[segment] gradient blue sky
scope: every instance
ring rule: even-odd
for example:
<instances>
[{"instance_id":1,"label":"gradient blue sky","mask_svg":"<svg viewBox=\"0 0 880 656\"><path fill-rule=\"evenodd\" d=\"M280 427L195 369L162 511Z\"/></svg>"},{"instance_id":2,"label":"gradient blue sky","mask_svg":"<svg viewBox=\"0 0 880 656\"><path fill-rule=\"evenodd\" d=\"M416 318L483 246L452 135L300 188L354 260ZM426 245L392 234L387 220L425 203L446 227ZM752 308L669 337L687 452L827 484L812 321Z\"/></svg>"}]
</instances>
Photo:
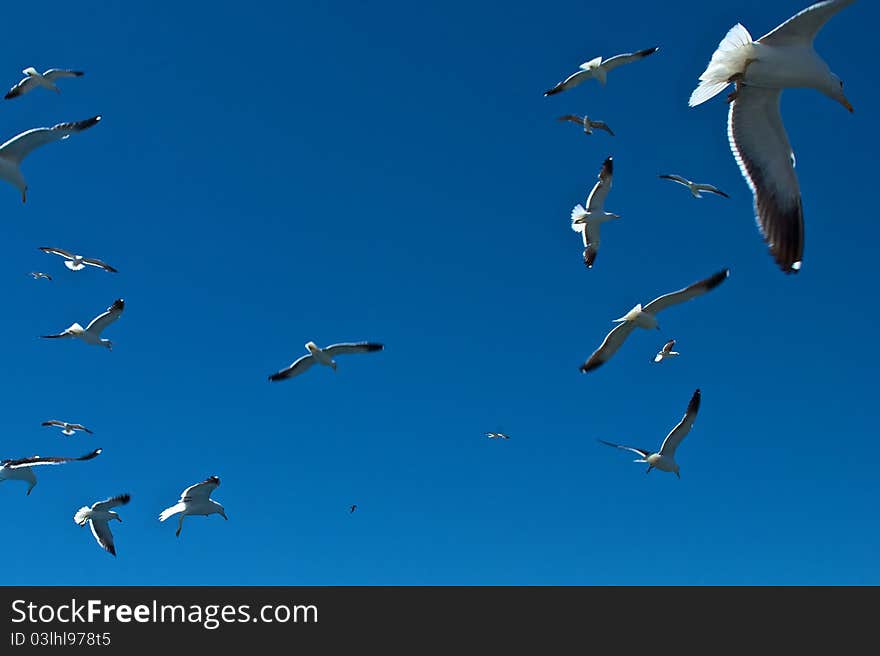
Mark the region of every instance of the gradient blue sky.
<instances>
[{"instance_id":1,"label":"gradient blue sky","mask_svg":"<svg viewBox=\"0 0 880 656\"><path fill-rule=\"evenodd\" d=\"M0 456L78 455L103 446L98 460L38 471L39 483L29 498L22 483L1 484L3 584L878 584L877 352L876 250L880 232L874 207L877 87L873 68L877 3L859 2L832 19L816 42L857 108L853 115L813 90L786 91L782 111L797 158L807 224L804 271L790 278L777 271L754 225L750 195L727 147L724 98L690 110L686 100L720 38L739 20L757 37L806 5L806 0L659 3L635 0L627 3L251 3L229 2L67 7L64 3L13 4L3 9L8 27L59 12L63 17L4 31L0 75L11 86L24 66L81 68L87 76L0 105L2 135L102 113L101 125L30 155L23 168L31 189L25 206L12 186L0 185L3 222L4 437ZM577 368L628 308L725 268L733 273L715 292L661 316L662 333L637 332L609 365L585 376ZM609 153L617 166L607 207L625 218L606 227L595 269L583 268L580 238L569 229L570 207L583 201ZM704 391L699 420L677 454L683 477L651 473L596 438L655 448L682 414L695 387ZM383 353L340 358L338 373L322 368L277 385L265 378L303 353L303 344L366 339L386 343ZM184 488L212 474L223 480L215 495L231 517L189 518L180 537L155 518ZM77 507L127 490L133 497L115 530L119 558L109 556L71 519ZM541 94L585 60L656 45L662 50L646 60L552 98ZM92 318L119 296L126 299L125 315L107 331L114 351L36 337ZM69 272L38 246L53 245L104 258L121 272ZM733 197L697 199L657 175L668 171L714 183ZM585 135L554 118L574 111L606 120L619 136ZM39 424L50 417L84 422L96 435L67 438ZM667 337L676 337L682 357L655 367L650 359ZM488 429L508 432L509 442L486 440ZM32 281L31 270L49 271L55 281Z\"/></svg>"}]
</instances>

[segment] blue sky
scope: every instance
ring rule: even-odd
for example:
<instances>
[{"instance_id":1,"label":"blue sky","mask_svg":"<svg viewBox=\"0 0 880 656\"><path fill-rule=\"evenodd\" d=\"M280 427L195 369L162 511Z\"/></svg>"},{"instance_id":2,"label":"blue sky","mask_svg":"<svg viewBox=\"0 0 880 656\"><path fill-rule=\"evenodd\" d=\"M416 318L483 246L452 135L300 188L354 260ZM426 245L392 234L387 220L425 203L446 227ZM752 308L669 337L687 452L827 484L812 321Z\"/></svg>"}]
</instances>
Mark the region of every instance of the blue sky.
<instances>
[{"instance_id":1,"label":"blue sky","mask_svg":"<svg viewBox=\"0 0 880 656\"><path fill-rule=\"evenodd\" d=\"M876 212L866 193L873 188L878 90L865 62L875 55L867 31L880 17L875 3L859 2L831 19L816 46L845 84L855 115L814 91L786 90L782 111L797 158L806 216L805 268L796 278L778 272L754 225L750 194L728 150L723 97L691 110L686 101L717 43L737 20L758 37L807 4L803 1L658 4L637 0L626 4L362 3L212 3L210 9L185 3L86 7L28 30L7 30L0 53L8 86L25 66L80 68L86 76L0 104L2 139L32 127L103 114L100 126L32 154L22 166L30 187L26 206L11 185L0 185L4 238L4 457L78 455L103 446L100 459L37 472L40 482L28 498L22 483L0 484L0 510L8 519L0 551L7 584L284 584L878 584L876 416ZM661 316L662 333L637 332L609 364L585 376L577 371L617 318L633 306L725 268L732 276L713 293ZM607 207L624 218L606 227L594 270L583 268L580 239L569 227L570 209L584 199L609 153L617 168ZM595 441L600 438L654 449L680 417L697 387L704 393L698 421L678 452L682 478L653 472ZM338 373L322 368L277 385L265 378L299 356L306 341L382 341L383 353L340 358ZM181 537L155 517L187 486L213 474L223 479L215 495L230 517L187 518ZM122 492L133 495L114 529L119 557L109 557L71 517L79 506ZM662 50L648 59L549 99L541 94L585 60L656 45ZM114 351L36 337L90 319L121 296L126 312L107 332ZM40 246L57 246L108 260L121 273L70 272ZM669 171L715 183L733 197L698 200L656 175ZM608 122L618 135L585 135L555 117L584 112ZM39 424L49 417L81 421L96 435L67 438ZM8 25L63 6L7 6ZM654 367L651 356L672 336L683 357ZM32 270L49 271L53 282L30 280ZM511 434L509 442L485 439L495 429Z\"/></svg>"}]
</instances>

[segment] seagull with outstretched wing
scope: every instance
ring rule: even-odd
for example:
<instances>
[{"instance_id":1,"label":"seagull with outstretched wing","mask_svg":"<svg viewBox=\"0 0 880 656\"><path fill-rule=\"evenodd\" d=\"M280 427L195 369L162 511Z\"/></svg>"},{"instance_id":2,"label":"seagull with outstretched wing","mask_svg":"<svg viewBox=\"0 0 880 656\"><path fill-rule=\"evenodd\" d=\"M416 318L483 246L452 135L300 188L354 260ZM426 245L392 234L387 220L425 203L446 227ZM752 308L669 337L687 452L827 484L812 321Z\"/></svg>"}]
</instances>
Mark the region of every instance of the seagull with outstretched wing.
<instances>
[{"instance_id":1,"label":"seagull with outstretched wing","mask_svg":"<svg viewBox=\"0 0 880 656\"><path fill-rule=\"evenodd\" d=\"M345 354L373 352L383 350L384 346L382 344L366 342L354 343L344 343L334 344L322 349L310 340L305 346L309 353L300 357L289 366L269 376L269 380L275 382L294 377L306 371L315 363L321 364L329 367L336 371L337 365L333 358L338 355Z\"/></svg>"},{"instance_id":2,"label":"seagull with outstretched wing","mask_svg":"<svg viewBox=\"0 0 880 656\"><path fill-rule=\"evenodd\" d=\"M544 93L544 96L550 96L574 87L591 78L597 79L604 86L608 72L622 65L631 63L642 59L658 51L660 47L653 47L632 53L621 54L605 59L599 56L580 65L579 70L569 76Z\"/></svg>"},{"instance_id":3,"label":"seagull with outstretched wing","mask_svg":"<svg viewBox=\"0 0 880 656\"><path fill-rule=\"evenodd\" d=\"M73 77L80 77L84 75L83 71L53 68L40 73L33 67L29 67L22 70L25 77L13 86L4 97L6 99L12 99L20 96L38 87L43 87L60 94L60 90L55 83L55 80Z\"/></svg>"},{"instance_id":4,"label":"seagull with outstretched wing","mask_svg":"<svg viewBox=\"0 0 880 656\"><path fill-rule=\"evenodd\" d=\"M83 461L90 460L100 455L102 449L98 448L88 454L78 457L42 457L37 455L27 458L0 461L0 482L7 480L19 480L27 482L29 486L26 494L28 495L37 483L36 477L32 470L34 467L48 465L58 465L74 461Z\"/></svg>"},{"instance_id":5,"label":"seagull with outstretched wing","mask_svg":"<svg viewBox=\"0 0 880 656\"><path fill-rule=\"evenodd\" d=\"M100 337L102 331L121 316L125 306L124 299L116 299L112 305L103 313L95 317L85 329L78 323L73 324L61 333L41 336L46 339L67 338L77 338L91 345L101 345L112 351L112 341Z\"/></svg>"},{"instance_id":6,"label":"seagull with outstretched wing","mask_svg":"<svg viewBox=\"0 0 880 656\"><path fill-rule=\"evenodd\" d=\"M730 196L713 185L704 183L696 183L678 175L672 174L661 174L658 178L667 179L676 182L688 188L695 198L702 198L701 192L711 193L728 198Z\"/></svg>"},{"instance_id":7,"label":"seagull with outstretched wing","mask_svg":"<svg viewBox=\"0 0 880 656\"><path fill-rule=\"evenodd\" d=\"M78 271L83 269L87 265L103 269L106 271L114 273L119 271L100 259L85 257L60 248L50 247L38 247L43 252L49 254L54 254L65 258L64 265L69 269L73 271Z\"/></svg>"},{"instance_id":8,"label":"seagull with outstretched wing","mask_svg":"<svg viewBox=\"0 0 880 656\"><path fill-rule=\"evenodd\" d=\"M122 521L120 515L111 509L130 502L130 494L123 494L105 500L94 503L91 507L83 506L75 513L74 518L75 523L82 527L89 522L92 534L99 545L111 554L116 557L116 550L113 536L109 526L109 521L113 520Z\"/></svg>"},{"instance_id":9,"label":"seagull with outstretched wing","mask_svg":"<svg viewBox=\"0 0 880 656\"><path fill-rule=\"evenodd\" d=\"M182 493L177 503L161 512L158 521L163 522L175 514L180 514L179 522L176 534L179 538L185 516L191 515L198 516L208 516L212 514L220 514L223 518L228 520L223 506L210 498L211 493L221 484L218 476L211 476L206 480L186 488Z\"/></svg>"}]
</instances>

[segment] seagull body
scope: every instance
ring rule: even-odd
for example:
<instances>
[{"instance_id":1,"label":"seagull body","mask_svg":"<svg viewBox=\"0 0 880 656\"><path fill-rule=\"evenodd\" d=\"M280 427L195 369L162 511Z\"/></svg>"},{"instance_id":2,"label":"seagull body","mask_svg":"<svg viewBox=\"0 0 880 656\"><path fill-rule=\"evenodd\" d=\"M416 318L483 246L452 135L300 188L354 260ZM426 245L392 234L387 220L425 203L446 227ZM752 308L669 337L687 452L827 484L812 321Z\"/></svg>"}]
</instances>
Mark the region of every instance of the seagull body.
<instances>
[{"instance_id":1,"label":"seagull body","mask_svg":"<svg viewBox=\"0 0 880 656\"><path fill-rule=\"evenodd\" d=\"M74 522L83 527L88 521L92 534L99 545L114 556L116 556L114 540L108 524L112 520L122 521L120 516L112 508L129 503L130 499L130 494L124 494L94 503L91 507L85 506L79 509L74 516Z\"/></svg>"},{"instance_id":2,"label":"seagull body","mask_svg":"<svg viewBox=\"0 0 880 656\"><path fill-rule=\"evenodd\" d=\"M607 73L618 67L644 58L656 52L660 47L654 47L632 53L621 54L604 60L601 56L580 64L578 71L574 73L544 93L544 97L553 95L574 87L591 78L595 78L604 86L606 82Z\"/></svg>"},{"instance_id":3,"label":"seagull body","mask_svg":"<svg viewBox=\"0 0 880 656\"><path fill-rule=\"evenodd\" d=\"M39 247L40 250L46 253L58 255L65 258L64 265L69 269L73 271L78 271L83 269L87 265L103 269L109 272L116 273L118 270L99 259L85 257L60 248L48 247Z\"/></svg>"},{"instance_id":4,"label":"seagull body","mask_svg":"<svg viewBox=\"0 0 880 656\"><path fill-rule=\"evenodd\" d=\"M52 276L46 273L42 272L30 272L30 274L33 278L37 280L42 279L52 280Z\"/></svg>"},{"instance_id":5,"label":"seagull body","mask_svg":"<svg viewBox=\"0 0 880 656\"><path fill-rule=\"evenodd\" d=\"M67 422L56 420L50 420L42 422L41 426L53 426L62 427L62 434L69 436L74 434L77 430L85 432L89 434L93 434L93 431L80 424Z\"/></svg>"},{"instance_id":6,"label":"seagull body","mask_svg":"<svg viewBox=\"0 0 880 656\"><path fill-rule=\"evenodd\" d=\"M66 139L72 134L85 130L95 125L101 120L101 116L97 116L78 122L61 123L51 127L31 129L19 134L0 145L0 177L15 186L21 193L23 202L26 201L28 187L20 168L21 161L32 151L39 146L55 141Z\"/></svg>"},{"instance_id":7,"label":"seagull body","mask_svg":"<svg viewBox=\"0 0 880 656\"><path fill-rule=\"evenodd\" d=\"M37 87L42 87L60 94L60 90L55 83L55 80L68 77L80 77L85 74L81 71L59 69L55 68L46 70L41 74L33 67L29 67L22 70L25 77L10 89L5 96L5 99L10 99L18 97Z\"/></svg>"},{"instance_id":8,"label":"seagull body","mask_svg":"<svg viewBox=\"0 0 880 656\"><path fill-rule=\"evenodd\" d=\"M692 195L696 198L702 198L701 192L707 192L729 198L729 195L720 190L716 187L710 184L696 183L680 176L673 174L663 174L659 176L662 179L668 179L683 185L689 189Z\"/></svg>"},{"instance_id":9,"label":"seagull body","mask_svg":"<svg viewBox=\"0 0 880 656\"><path fill-rule=\"evenodd\" d=\"M85 329L79 323L75 323L61 333L42 336L48 339L75 337L91 345L101 345L112 351L112 341L100 337L101 332L121 315L124 309L124 299L117 299L106 311L92 320Z\"/></svg>"},{"instance_id":10,"label":"seagull body","mask_svg":"<svg viewBox=\"0 0 880 656\"><path fill-rule=\"evenodd\" d=\"M487 432L486 435L489 439L503 439L505 440L510 439L508 435L503 433L497 432Z\"/></svg>"},{"instance_id":11,"label":"seagull body","mask_svg":"<svg viewBox=\"0 0 880 656\"><path fill-rule=\"evenodd\" d=\"M57 465L73 461L83 461L90 460L96 457L103 451L99 448L90 453L80 457L41 457L36 455L31 457L14 460L6 460L0 461L0 482L7 480L19 480L27 482L29 486L26 494L30 494L37 481L36 477L32 470L33 467L47 465Z\"/></svg>"},{"instance_id":12,"label":"seagull body","mask_svg":"<svg viewBox=\"0 0 880 656\"><path fill-rule=\"evenodd\" d=\"M586 202L586 207L579 204L572 209L571 216L571 229L581 234L584 247L583 256L586 267L591 269L597 255L600 242L600 225L607 221L620 218L617 214L606 212L604 208L604 203L612 185L613 173L613 157L608 157L604 162L598 176L598 181L594 186Z\"/></svg>"},{"instance_id":13,"label":"seagull body","mask_svg":"<svg viewBox=\"0 0 880 656\"><path fill-rule=\"evenodd\" d=\"M567 121L572 122L581 126L586 134L590 135L593 131L593 128L603 130L607 132L612 136L615 136L613 132L605 122L601 121L594 121L589 118L589 116L566 115L558 118L559 121Z\"/></svg>"},{"instance_id":14,"label":"seagull body","mask_svg":"<svg viewBox=\"0 0 880 656\"><path fill-rule=\"evenodd\" d=\"M734 26L719 44L689 101L692 107L707 101L733 83L737 86L729 96L728 137L733 155L753 194L756 221L774 259L785 273L795 273L801 269L804 243L803 209L798 180L794 168L794 155L779 112L782 89L798 87L813 88L840 103L852 113L853 109L843 92L843 83L814 50L813 41L820 29L832 16L856 0L825 0L803 10L756 41L740 23Z\"/></svg>"},{"instance_id":15,"label":"seagull body","mask_svg":"<svg viewBox=\"0 0 880 656\"><path fill-rule=\"evenodd\" d=\"M344 343L334 344L322 349L310 340L304 347L310 352L296 360L288 367L269 376L269 380L274 382L293 377L302 373L316 363L329 367L336 371L337 365L333 357L340 354L373 352L383 350L383 344L365 342L359 343Z\"/></svg>"},{"instance_id":16,"label":"seagull body","mask_svg":"<svg viewBox=\"0 0 880 656\"><path fill-rule=\"evenodd\" d=\"M656 363L662 362L664 359L676 357L680 355L680 353L673 351L675 343L675 339L670 339L655 356L654 361Z\"/></svg>"},{"instance_id":17,"label":"seagull body","mask_svg":"<svg viewBox=\"0 0 880 656\"><path fill-rule=\"evenodd\" d=\"M680 478L679 466L675 461L674 457L676 449L692 427L699 409L701 400L701 393L698 388L693 394L687 407L685 415L682 419L665 438L659 451L655 452L650 451L600 440L603 444L635 453L641 457L634 461L649 464L646 474L655 468L663 471L675 473Z\"/></svg>"},{"instance_id":18,"label":"seagull body","mask_svg":"<svg viewBox=\"0 0 880 656\"><path fill-rule=\"evenodd\" d=\"M179 522L176 534L179 538L185 516L192 515L208 516L212 514L219 514L228 520L222 505L210 498L210 494L221 484L218 476L212 476L202 482L191 486L183 491L177 504L162 511L159 516L159 521L163 522L170 517L176 514L180 514Z\"/></svg>"},{"instance_id":19,"label":"seagull body","mask_svg":"<svg viewBox=\"0 0 880 656\"><path fill-rule=\"evenodd\" d=\"M725 269L705 279L692 284L680 290L660 296L644 306L638 304L622 317L613 321L618 324L605 338L600 346L580 368L581 372L585 373L597 368L612 357L636 327L647 329L659 329L656 314L667 307L686 301L703 294L721 284L729 275L729 270Z\"/></svg>"}]
</instances>

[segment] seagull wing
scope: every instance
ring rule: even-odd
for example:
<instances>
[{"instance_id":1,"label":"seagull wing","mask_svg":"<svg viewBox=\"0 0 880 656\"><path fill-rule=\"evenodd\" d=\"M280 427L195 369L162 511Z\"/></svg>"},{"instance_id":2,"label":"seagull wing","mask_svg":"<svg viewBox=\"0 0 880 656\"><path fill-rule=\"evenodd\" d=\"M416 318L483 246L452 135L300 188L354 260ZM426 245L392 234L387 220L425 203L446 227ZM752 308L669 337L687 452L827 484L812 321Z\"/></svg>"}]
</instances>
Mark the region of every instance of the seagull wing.
<instances>
[{"instance_id":1,"label":"seagull wing","mask_svg":"<svg viewBox=\"0 0 880 656\"><path fill-rule=\"evenodd\" d=\"M45 421L40 425L45 426L64 426L64 422L57 420L47 420L49 421Z\"/></svg>"},{"instance_id":2,"label":"seagull wing","mask_svg":"<svg viewBox=\"0 0 880 656\"><path fill-rule=\"evenodd\" d=\"M63 249L51 247L39 247L39 250L49 254L55 254L71 260L75 259L76 255L70 252Z\"/></svg>"},{"instance_id":3,"label":"seagull wing","mask_svg":"<svg viewBox=\"0 0 880 656\"><path fill-rule=\"evenodd\" d=\"M213 475L204 481L186 488L181 494L180 501L182 502L194 500L204 500L209 498L211 494L220 484L220 479Z\"/></svg>"},{"instance_id":4,"label":"seagull wing","mask_svg":"<svg viewBox=\"0 0 880 656\"><path fill-rule=\"evenodd\" d=\"M109 272L118 272L115 268L100 260L92 258L83 258L81 263L101 268Z\"/></svg>"},{"instance_id":5,"label":"seagull wing","mask_svg":"<svg viewBox=\"0 0 880 656\"><path fill-rule=\"evenodd\" d=\"M698 388L694 393L687 407L685 415L666 437L659 452L661 455L673 458L676 449L681 442L691 429L695 420L700 405L701 397L701 393Z\"/></svg>"},{"instance_id":6,"label":"seagull wing","mask_svg":"<svg viewBox=\"0 0 880 656\"><path fill-rule=\"evenodd\" d=\"M290 366L269 376L269 381L278 381L293 377L302 373L311 367L315 362L314 358L310 353L302 356L291 364Z\"/></svg>"},{"instance_id":7,"label":"seagull wing","mask_svg":"<svg viewBox=\"0 0 880 656\"><path fill-rule=\"evenodd\" d=\"M780 114L781 89L766 89L738 84L735 98L730 105L728 120L728 136L732 152L754 196L754 207L758 226L772 254L780 268L788 274L800 269L803 254L804 240L803 210L798 180L794 168L793 153Z\"/></svg>"},{"instance_id":8,"label":"seagull wing","mask_svg":"<svg viewBox=\"0 0 880 656\"><path fill-rule=\"evenodd\" d=\"M4 464L7 468L14 469L25 467L31 467L43 465L58 465L73 461L81 461L90 460L98 456L103 450L99 448L88 454L78 457L48 457L34 456L27 458L6 461Z\"/></svg>"},{"instance_id":9,"label":"seagull wing","mask_svg":"<svg viewBox=\"0 0 880 656\"><path fill-rule=\"evenodd\" d=\"M811 46L816 35L828 20L839 11L854 2L856 0L827 0L815 4L801 11L759 39L758 42L768 45L777 46L787 46L800 45Z\"/></svg>"},{"instance_id":10,"label":"seagull wing","mask_svg":"<svg viewBox=\"0 0 880 656\"><path fill-rule=\"evenodd\" d=\"M690 186L691 181L681 176L673 174L662 174L657 177L663 179L667 179L681 184L685 186Z\"/></svg>"},{"instance_id":11,"label":"seagull wing","mask_svg":"<svg viewBox=\"0 0 880 656\"><path fill-rule=\"evenodd\" d=\"M613 174L613 157L608 157L603 163L602 167L598 175L598 181L594 186L587 200L586 207L587 211L603 211L605 200L612 186Z\"/></svg>"},{"instance_id":12,"label":"seagull wing","mask_svg":"<svg viewBox=\"0 0 880 656\"><path fill-rule=\"evenodd\" d=\"M581 69L567 77L566 79L556 85L551 89L544 92L544 96L554 95L578 85L593 76L593 71Z\"/></svg>"},{"instance_id":13,"label":"seagull wing","mask_svg":"<svg viewBox=\"0 0 880 656\"><path fill-rule=\"evenodd\" d=\"M558 121L569 121L583 126L583 118L578 116L569 114L570 115L565 115L557 118Z\"/></svg>"},{"instance_id":14,"label":"seagull wing","mask_svg":"<svg viewBox=\"0 0 880 656\"><path fill-rule=\"evenodd\" d=\"M64 338L73 337L79 333L83 332L82 327L77 323L73 323L70 327L66 329L62 332L57 334L47 335L43 335L42 338Z\"/></svg>"},{"instance_id":15,"label":"seagull wing","mask_svg":"<svg viewBox=\"0 0 880 656\"><path fill-rule=\"evenodd\" d=\"M702 191L719 195L729 199L729 195L719 189L713 185L709 184L697 184L696 187L698 191Z\"/></svg>"},{"instance_id":16,"label":"seagull wing","mask_svg":"<svg viewBox=\"0 0 880 656\"><path fill-rule=\"evenodd\" d=\"M46 128L35 128L24 132L12 138L0 146L0 156L19 164L33 150L48 143L66 138L73 134L92 127L100 121L100 115L88 119L76 122L62 123Z\"/></svg>"},{"instance_id":17,"label":"seagull wing","mask_svg":"<svg viewBox=\"0 0 880 656\"><path fill-rule=\"evenodd\" d=\"M619 324L607 335L599 347L580 368L581 372L585 373L597 368L613 356L613 355L620 347L635 328L635 323L628 321Z\"/></svg>"},{"instance_id":18,"label":"seagull wing","mask_svg":"<svg viewBox=\"0 0 880 656\"><path fill-rule=\"evenodd\" d=\"M642 310L654 314L668 307L691 299L705 293L721 284L729 275L729 269L724 269L707 278L692 284L687 287L677 291L663 295L647 304Z\"/></svg>"},{"instance_id":19,"label":"seagull wing","mask_svg":"<svg viewBox=\"0 0 880 656\"><path fill-rule=\"evenodd\" d=\"M587 268L592 268L598 252L600 241L600 224L595 222L588 222L584 227L582 232L584 245L584 261Z\"/></svg>"},{"instance_id":20,"label":"seagull wing","mask_svg":"<svg viewBox=\"0 0 880 656\"><path fill-rule=\"evenodd\" d=\"M109 325L119 318L124 309L124 299L116 299L112 305L103 313L93 319L85 329L94 333L99 334Z\"/></svg>"},{"instance_id":21,"label":"seagull wing","mask_svg":"<svg viewBox=\"0 0 880 656\"><path fill-rule=\"evenodd\" d=\"M116 557L116 552L112 533L110 529L108 520L97 520L90 517L89 522L92 534L100 546Z\"/></svg>"},{"instance_id":22,"label":"seagull wing","mask_svg":"<svg viewBox=\"0 0 880 656\"><path fill-rule=\"evenodd\" d=\"M126 493L101 501L95 503L91 506L91 510L96 511L107 511L115 507L129 503L130 499L130 495Z\"/></svg>"},{"instance_id":23,"label":"seagull wing","mask_svg":"<svg viewBox=\"0 0 880 656\"><path fill-rule=\"evenodd\" d=\"M82 71L52 68L54 69L49 69L42 74L44 78L50 81L61 78L72 77L80 77L84 75Z\"/></svg>"},{"instance_id":24,"label":"seagull wing","mask_svg":"<svg viewBox=\"0 0 880 656\"><path fill-rule=\"evenodd\" d=\"M12 99L22 95L33 89L37 85L37 81L32 76L27 76L21 80L10 89L5 96L5 99Z\"/></svg>"},{"instance_id":25,"label":"seagull wing","mask_svg":"<svg viewBox=\"0 0 880 656\"><path fill-rule=\"evenodd\" d=\"M662 352L667 354L673 350L675 343L675 339L671 339L662 347Z\"/></svg>"},{"instance_id":26,"label":"seagull wing","mask_svg":"<svg viewBox=\"0 0 880 656\"><path fill-rule=\"evenodd\" d=\"M360 343L345 343L333 344L322 350L328 355L333 356L341 354L373 352L383 350L384 345L377 343L362 342Z\"/></svg>"},{"instance_id":27,"label":"seagull wing","mask_svg":"<svg viewBox=\"0 0 880 656\"><path fill-rule=\"evenodd\" d=\"M654 47L632 53L627 53L618 55L602 61L601 65L607 72L622 65L637 61L646 57L656 52L660 47Z\"/></svg>"},{"instance_id":28,"label":"seagull wing","mask_svg":"<svg viewBox=\"0 0 880 656\"><path fill-rule=\"evenodd\" d=\"M597 440L601 443L618 449L630 451L639 455L643 458L647 458L651 452L633 447L613 443L603 440Z\"/></svg>"},{"instance_id":29,"label":"seagull wing","mask_svg":"<svg viewBox=\"0 0 880 656\"><path fill-rule=\"evenodd\" d=\"M591 127L602 130L608 132L611 136L615 136L614 133L608 125L603 121L590 121Z\"/></svg>"},{"instance_id":30,"label":"seagull wing","mask_svg":"<svg viewBox=\"0 0 880 656\"><path fill-rule=\"evenodd\" d=\"M70 424L69 426L71 429L84 431L85 432L89 434L93 434L93 431L92 431L81 424Z\"/></svg>"}]
</instances>

